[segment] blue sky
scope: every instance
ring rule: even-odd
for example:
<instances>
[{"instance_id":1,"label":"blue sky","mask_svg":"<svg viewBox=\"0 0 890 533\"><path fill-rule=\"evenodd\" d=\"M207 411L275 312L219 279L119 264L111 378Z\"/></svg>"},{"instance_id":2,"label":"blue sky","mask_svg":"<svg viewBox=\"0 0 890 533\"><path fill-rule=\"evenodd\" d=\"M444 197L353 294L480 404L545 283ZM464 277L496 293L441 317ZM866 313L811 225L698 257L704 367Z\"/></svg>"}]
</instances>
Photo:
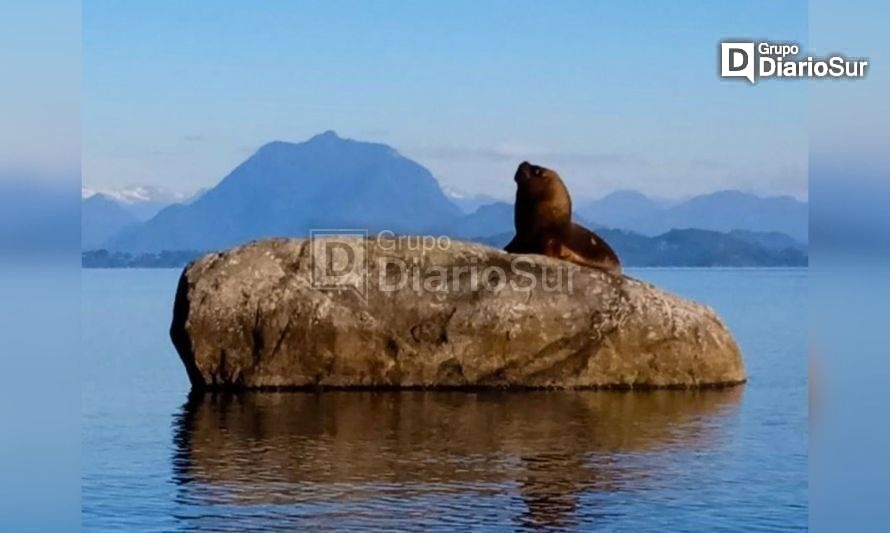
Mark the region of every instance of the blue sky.
<instances>
[{"instance_id":1,"label":"blue sky","mask_svg":"<svg viewBox=\"0 0 890 533\"><path fill-rule=\"evenodd\" d=\"M731 187L763 194L807 195L807 84L781 81L750 85L717 77L718 42L735 36L807 42L807 2L747 2L741 5L719 2L305 2L297 1L235 2L121 2L86 0L83 5L82 158L84 183L97 189L149 184L185 191L211 186L265 142L276 140L300 141L329 128L347 137L385 142L429 168L445 187L508 198L513 194L512 172L524 158L558 169L577 197L597 197L613 190L635 188L656 196L679 197Z\"/></svg>"}]
</instances>

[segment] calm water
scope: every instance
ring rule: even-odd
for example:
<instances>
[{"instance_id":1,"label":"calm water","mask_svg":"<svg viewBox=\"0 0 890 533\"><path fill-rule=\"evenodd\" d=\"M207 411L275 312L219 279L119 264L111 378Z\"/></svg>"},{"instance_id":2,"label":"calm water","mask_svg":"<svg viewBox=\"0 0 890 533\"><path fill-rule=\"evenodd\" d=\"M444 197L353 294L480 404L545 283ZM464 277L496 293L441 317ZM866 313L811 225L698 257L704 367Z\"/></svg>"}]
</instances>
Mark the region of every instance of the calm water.
<instances>
[{"instance_id":1,"label":"calm water","mask_svg":"<svg viewBox=\"0 0 890 533\"><path fill-rule=\"evenodd\" d=\"M807 526L807 270L714 270L652 269L630 273L716 308L742 346L750 379L748 385L722 391L449 393L443 392L266 393L189 398L187 377L166 334L178 271L83 271L82 522L85 530L135 531L354 528L414 530L525 529L716 531L721 530L800 530Z\"/></svg>"}]
</instances>

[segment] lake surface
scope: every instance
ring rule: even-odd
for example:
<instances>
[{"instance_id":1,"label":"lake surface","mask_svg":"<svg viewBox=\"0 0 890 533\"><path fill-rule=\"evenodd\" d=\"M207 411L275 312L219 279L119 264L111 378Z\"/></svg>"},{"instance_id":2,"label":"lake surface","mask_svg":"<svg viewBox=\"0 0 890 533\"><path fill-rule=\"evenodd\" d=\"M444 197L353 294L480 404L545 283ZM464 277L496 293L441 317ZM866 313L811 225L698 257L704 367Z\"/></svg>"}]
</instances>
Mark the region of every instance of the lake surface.
<instances>
[{"instance_id":1,"label":"lake surface","mask_svg":"<svg viewBox=\"0 0 890 533\"><path fill-rule=\"evenodd\" d=\"M625 392L389 392L259 393L190 397L187 377L167 334L179 270L84 270L82 276L82 526L89 531L302 529L495 530L539 529L626 531L778 531L806 529L808 512L807 333L807 271L803 269L630 269L630 274L714 307L741 343L750 383L726 390Z\"/></svg>"}]
</instances>

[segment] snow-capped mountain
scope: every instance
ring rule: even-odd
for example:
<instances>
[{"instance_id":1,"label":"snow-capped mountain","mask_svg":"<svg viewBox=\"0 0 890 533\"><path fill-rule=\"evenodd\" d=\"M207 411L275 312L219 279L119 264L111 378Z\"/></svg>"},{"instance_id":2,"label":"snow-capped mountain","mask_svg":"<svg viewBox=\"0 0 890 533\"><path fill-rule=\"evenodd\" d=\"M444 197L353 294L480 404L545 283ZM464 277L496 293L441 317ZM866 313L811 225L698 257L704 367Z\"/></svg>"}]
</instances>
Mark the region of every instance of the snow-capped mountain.
<instances>
[{"instance_id":1,"label":"snow-capped mountain","mask_svg":"<svg viewBox=\"0 0 890 533\"><path fill-rule=\"evenodd\" d=\"M82 187L82 199L87 199L99 194L110 200L114 201L140 221L148 220L165 207L173 204L188 203L204 191L196 193L185 193L171 190L163 187L140 185L115 190L105 189L96 189L86 186Z\"/></svg>"},{"instance_id":2,"label":"snow-capped mountain","mask_svg":"<svg viewBox=\"0 0 890 533\"><path fill-rule=\"evenodd\" d=\"M445 186L442 189L447 198L453 203L465 214L469 214L474 212L481 207L499 202L500 200L491 196L483 194L473 194L465 193L459 190Z\"/></svg>"}]
</instances>

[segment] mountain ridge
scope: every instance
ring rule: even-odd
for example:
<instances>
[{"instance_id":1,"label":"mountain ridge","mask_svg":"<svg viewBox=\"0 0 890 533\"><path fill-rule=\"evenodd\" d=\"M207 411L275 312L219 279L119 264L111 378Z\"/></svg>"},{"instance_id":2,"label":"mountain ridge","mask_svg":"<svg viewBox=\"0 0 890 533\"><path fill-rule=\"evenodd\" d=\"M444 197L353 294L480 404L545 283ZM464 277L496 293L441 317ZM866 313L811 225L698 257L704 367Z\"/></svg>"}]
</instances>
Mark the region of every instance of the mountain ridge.
<instances>
[{"instance_id":1,"label":"mountain ridge","mask_svg":"<svg viewBox=\"0 0 890 533\"><path fill-rule=\"evenodd\" d=\"M704 229L722 232L737 230L764 232L774 231L786 234L800 242L807 243L809 210L807 203L788 196L764 197L736 190L721 190L692 197L686 200L664 206L640 193L633 200L636 207L627 207L628 200L608 195L599 200L586 204L579 209L580 213L591 220L608 227L619 227L650 236L655 236L674 229Z\"/></svg>"},{"instance_id":2,"label":"mountain ridge","mask_svg":"<svg viewBox=\"0 0 890 533\"><path fill-rule=\"evenodd\" d=\"M81 200L81 247L88 249L100 246L124 229L139 222L138 218L113 198L103 193L97 193Z\"/></svg>"},{"instance_id":3,"label":"mountain ridge","mask_svg":"<svg viewBox=\"0 0 890 533\"><path fill-rule=\"evenodd\" d=\"M313 229L362 229L373 233L384 229L403 234L431 233L486 242L513 231L513 203L478 197L460 196L484 201L468 214L453 202L454 193L444 189L427 169L385 144L342 138L330 129L301 142L268 141L226 175L219 183L190 201L167 206L146 222L127 225L100 246L113 252L150 253L222 249L265 237L303 237ZM805 254L806 242L775 229L788 227L806 236L806 216L800 229L800 206L806 213L806 204L788 197L762 198L738 191L718 191L675 203L647 196L639 191L621 190L576 207L575 221L603 233L625 230L619 237L629 242L639 238L650 239L650 245L669 246L672 241L664 236L672 230L707 230L723 237L701 232L702 246L723 246L760 260L751 246L779 255L789 248ZM790 223L775 214L792 201L795 212ZM696 243L681 237L697 234L691 232L675 234L684 247L696 247Z\"/></svg>"},{"instance_id":4,"label":"mountain ridge","mask_svg":"<svg viewBox=\"0 0 890 533\"><path fill-rule=\"evenodd\" d=\"M192 204L170 206L139 227L126 231L110 241L110 248L125 251L158 251L166 249L192 249L223 248L261 237L302 235L315 228L362 228L371 231L387 229L398 232L419 231L459 217L461 212L444 195L434 177L424 167L404 157L388 145L343 139L331 130L299 143L276 141L265 144Z\"/></svg>"}]
</instances>

